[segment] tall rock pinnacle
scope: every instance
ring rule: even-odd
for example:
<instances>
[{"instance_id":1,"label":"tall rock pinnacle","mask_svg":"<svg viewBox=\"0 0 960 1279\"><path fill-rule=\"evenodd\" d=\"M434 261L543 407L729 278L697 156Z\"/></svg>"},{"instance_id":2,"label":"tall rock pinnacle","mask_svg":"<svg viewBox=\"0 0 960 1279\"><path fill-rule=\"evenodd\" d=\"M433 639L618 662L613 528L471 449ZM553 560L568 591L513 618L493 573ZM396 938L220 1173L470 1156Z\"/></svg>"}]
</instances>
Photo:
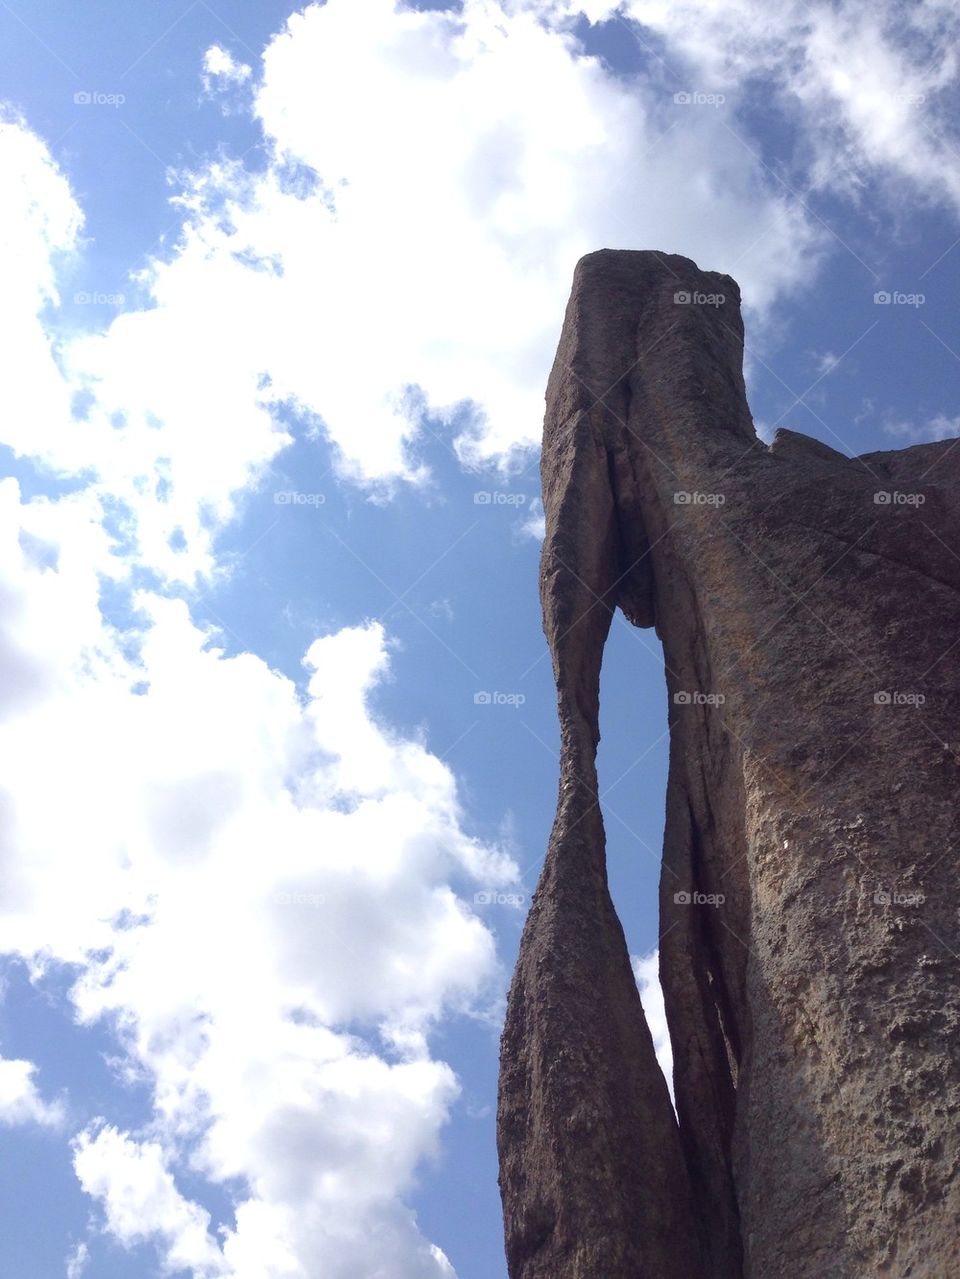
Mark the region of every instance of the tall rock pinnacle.
<instances>
[{"instance_id":1,"label":"tall rock pinnacle","mask_svg":"<svg viewBox=\"0 0 960 1279\"><path fill-rule=\"evenodd\" d=\"M770 448L756 437L744 393L738 287L729 277L699 271L689 259L656 253L600 251L580 261L548 390L542 468L546 529L540 578L544 620L557 683L561 739L560 800L546 860L524 932L502 1039L498 1137L510 1279L945 1279L960 1269L960 443L951 440L851 459L815 439L781 430ZM663 644L671 738L661 899L660 966L675 1063L676 1119L654 1055L619 922L608 892L595 766L601 651L616 607L638 626L654 627Z\"/></svg>"}]
</instances>

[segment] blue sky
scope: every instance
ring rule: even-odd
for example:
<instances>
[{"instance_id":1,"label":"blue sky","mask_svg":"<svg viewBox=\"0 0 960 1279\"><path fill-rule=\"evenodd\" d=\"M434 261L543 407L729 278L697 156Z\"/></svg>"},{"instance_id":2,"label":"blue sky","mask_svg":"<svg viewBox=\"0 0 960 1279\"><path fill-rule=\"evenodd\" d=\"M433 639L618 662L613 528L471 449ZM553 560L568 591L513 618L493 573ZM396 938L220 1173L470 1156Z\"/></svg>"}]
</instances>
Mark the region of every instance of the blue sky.
<instances>
[{"instance_id":1,"label":"blue sky","mask_svg":"<svg viewBox=\"0 0 960 1279\"><path fill-rule=\"evenodd\" d=\"M2 1001L0 1008L0 1271L39 1279L182 1275L195 1279L503 1277L494 1139L497 1044L504 994L553 815L556 787L554 696L536 598L541 400L575 260L594 247L661 248L735 276L744 290L750 403L763 436L785 424L852 454L960 434L957 17L948 3L777 5L697 0L467 0L461 5L330 0L325 4L51 2L2 6L0 56L4 381L0 441L0 778ZM666 706L659 642L616 619L604 666L600 761L611 879L663 1061L669 1068L655 981L656 889L666 767Z\"/></svg>"}]
</instances>

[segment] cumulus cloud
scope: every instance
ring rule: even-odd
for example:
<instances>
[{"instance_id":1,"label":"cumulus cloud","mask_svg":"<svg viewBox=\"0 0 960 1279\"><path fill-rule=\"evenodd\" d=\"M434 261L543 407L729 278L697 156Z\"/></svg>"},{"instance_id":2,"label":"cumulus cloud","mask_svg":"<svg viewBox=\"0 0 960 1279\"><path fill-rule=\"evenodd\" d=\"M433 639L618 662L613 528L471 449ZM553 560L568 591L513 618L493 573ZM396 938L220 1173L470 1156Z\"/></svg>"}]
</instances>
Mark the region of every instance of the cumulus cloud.
<instances>
[{"instance_id":1,"label":"cumulus cloud","mask_svg":"<svg viewBox=\"0 0 960 1279\"><path fill-rule=\"evenodd\" d=\"M36 346L36 396L48 406L29 431L18 416L3 417L6 440L20 453L72 480L65 493L26 500L12 477L0 482L0 861L0 926L6 951L25 958L35 974L73 964L75 1016L114 1028L126 1072L153 1089L154 1117L144 1132L125 1132L106 1119L75 1139L76 1176L102 1209L102 1227L127 1245L151 1245L167 1271L247 1279L379 1273L422 1279L453 1273L404 1203L420 1164L432 1156L459 1085L449 1066L431 1055L430 1034L440 1018L484 1004L500 980L492 933L466 904L470 884L510 884L517 872L507 852L474 838L466 828L453 775L421 742L398 735L373 712L371 698L390 667L390 640L381 625L364 622L316 640L305 655L305 689L248 651L227 658L215 633L196 624L186 599L165 597L161 586L216 574L215 536L286 438L258 399L249 349L216 376L242 378L237 401L210 399L187 335L172 336L190 291L174 302L181 279L158 272L159 310L121 316L106 333L75 339L52 357L53 336L36 318L55 290L56 255L74 250L80 220L67 185L37 139L15 124L0 139L25 191L15 234L37 269L4 302L11 340ZM60 1111L37 1093L29 1062L0 1061L0 1111L5 1122L53 1123ZM220 1236L177 1182L184 1169L235 1191L236 1215ZM105 580L128 592L122 623L104 605ZM162 377L154 341L183 343ZM82 418L70 420L76 387L89 389ZM177 521L186 550L172 551L164 534ZM149 567L160 586L133 590ZM78 1245L69 1262L79 1274L87 1255Z\"/></svg>"},{"instance_id":2,"label":"cumulus cloud","mask_svg":"<svg viewBox=\"0 0 960 1279\"><path fill-rule=\"evenodd\" d=\"M39 316L43 308L60 302L57 269L78 249L83 217L63 175L53 163L44 144L15 117L0 118L0 167L6 192L0 211L0 271L5 282L3 304L0 308L0 343L4 352L3 439L16 453L37 455L47 461L50 437L64 434L70 421L70 393L59 374L50 337Z\"/></svg>"},{"instance_id":3,"label":"cumulus cloud","mask_svg":"<svg viewBox=\"0 0 960 1279\"><path fill-rule=\"evenodd\" d=\"M0 315L7 324L13 318L33 317L37 332L43 333L36 314L41 304L58 301L57 268L62 256L75 248L82 223L82 216L65 179L51 160L45 144L17 118L8 116L0 120L0 158L8 190L2 209L2 236L0 240L5 281L5 305ZM5 330L5 336L12 336L13 328Z\"/></svg>"},{"instance_id":4,"label":"cumulus cloud","mask_svg":"<svg viewBox=\"0 0 960 1279\"><path fill-rule=\"evenodd\" d=\"M62 354L68 381L53 375L51 345L33 317L31 350L17 334L19 380L8 442L64 474L96 472L98 491L142 563L174 582L193 583L216 570L211 531L231 517L236 493L268 478L270 464L291 439L276 410L285 405L332 443L342 473L369 485L427 478L420 452L426 413L468 461L503 460L538 443L545 381L573 265L580 254L600 246L661 247L738 274L748 306L761 311L809 277L821 233L726 128L719 113L678 110L663 84L615 78L561 26L551 27L528 6L469 0L460 11L415 11L388 0L330 0L297 13L267 46L258 82L219 45L206 50L202 74L254 86L256 119L265 133L267 165L256 171L222 158L181 177L182 236L172 254L150 262L137 281L151 305L122 313L106 331L68 344ZM47 250L75 245L81 215L52 166L35 160L23 188L39 192L48 223L14 210L12 220L32 227L29 254L14 245L20 272L34 290L52 288ZM77 421L68 410L78 389L86 396Z\"/></svg>"},{"instance_id":5,"label":"cumulus cloud","mask_svg":"<svg viewBox=\"0 0 960 1279\"><path fill-rule=\"evenodd\" d=\"M603 246L656 247L689 254L707 266L737 272L749 306L761 311L808 277L821 234L724 127L717 113L678 112L664 86L616 78L584 51L563 24L551 28L532 7L468 0L460 11L415 11L389 0L330 0L295 14L265 49L260 80L252 81L218 45L206 53L203 74L251 84L266 145L267 167L253 171L223 158L181 178L185 232L174 254L151 265L141 280L155 306L121 316L106 332L71 351L71 376L97 392L86 428L56 442L57 461L78 466L94 444L104 453L104 480L130 509L134 483L156 489L154 509L136 514L140 553L166 574L184 579L211 568L208 539L196 512L210 506L225 518L232 491L262 475L287 438L271 419L271 408L285 403L332 442L341 472L368 485L424 481L424 414L473 462L507 459L539 441L543 390L573 266L580 254ZM222 452L230 469L215 477L211 459L228 431L246 436L246 447Z\"/></svg>"},{"instance_id":6,"label":"cumulus cloud","mask_svg":"<svg viewBox=\"0 0 960 1279\"><path fill-rule=\"evenodd\" d=\"M110 657L90 671L88 653L74 652L67 695L46 688L0 720L0 743L10 839L6 853L11 888L0 904L5 943L41 967L67 961L81 966L73 996L79 1018L113 1023L132 1069L153 1086L160 1146L105 1130L80 1143L76 1170L85 1189L104 1203L106 1228L126 1241L157 1236L172 1272L189 1265L197 1275L275 1276L315 1273L322 1254L326 1274L373 1273L395 1255L399 1274L443 1274L401 1202L420 1161L431 1154L458 1086L450 1068L429 1055L428 1032L439 1017L480 1000L497 974L493 937L456 894L456 882L509 882L515 873L508 857L464 833L453 776L420 743L396 737L372 718L366 696L387 667L386 639L380 626L357 627L316 641L306 658L312 673L306 696L250 653L227 659L192 622L185 603L143 595L139 651L126 662L106 625L97 640ZM246 1188L222 1253L206 1240L199 1209L174 1195L171 1166L180 1158L217 1183L239 1179ZM19 1092L4 1096L4 1107L44 1114L25 1084L27 1063L7 1063L0 1088L16 1068ZM62 566L33 572L59 578L70 570ZM58 804L49 804L50 778L56 779Z\"/></svg>"},{"instance_id":7,"label":"cumulus cloud","mask_svg":"<svg viewBox=\"0 0 960 1279\"><path fill-rule=\"evenodd\" d=\"M413 12L386 0L334 1L296 14L267 50L255 108L275 161L230 215L237 241L261 259L283 260L287 314L301 314L316 301L320 327L310 329L310 368L285 326L286 359L278 381L321 418L347 465L370 477L415 468L409 450L421 403L403 398L406 385L416 383L433 413L447 419L464 400L474 407L473 430L460 434L460 448L473 457L500 456L538 442L543 390L573 264L582 253L604 245L663 248L688 254L717 269L738 269L749 305L762 308L801 279L819 240L801 210L770 188L761 169L717 120L680 113L661 89L615 79L564 30L548 27L532 6L507 9L486 0L467 0L460 12ZM291 165L317 174L323 188L306 201L313 217L277 191ZM361 443L348 425L362 413L369 426ZM315 126L336 118L337 128Z\"/></svg>"},{"instance_id":8,"label":"cumulus cloud","mask_svg":"<svg viewBox=\"0 0 960 1279\"><path fill-rule=\"evenodd\" d=\"M43 1099L35 1083L36 1066L28 1060L0 1058L0 1125L12 1126L30 1124L36 1124L47 1127L59 1127L64 1119L64 1109L59 1101L51 1103Z\"/></svg>"},{"instance_id":9,"label":"cumulus cloud","mask_svg":"<svg viewBox=\"0 0 960 1279\"><path fill-rule=\"evenodd\" d=\"M216 325L237 298L230 293L229 261L219 264L225 278L218 282L216 270L188 283L189 263L205 254L201 241L187 234L171 275L158 265L150 277L157 306L121 315L106 332L65 338L51 327L45 305L59 301L55 270L64 259L79 251L82 216L66 180L39 139L16 121L0 122L0 166L11 194L0 214L0 260L8 286L0 312L0 335L6 358L2 439L14 452L63 477L83 477L85 495L76 503L101 527L107 522L123 535L129 555L170 581L191 583L215 570L212 543L215 530L234 514L234 495L257 479L290 438L273 417L260 363L242 324L234 322L231 342L212 340ZM126 566L114 557L100 555L98 568L109 576L123 575ZM255 305L254 295L246 293L244 305ZM61 518L69 505L49 517Z\"/></svg>"},{"instance_id":10,"label":"cumulus cloud","mask_svg":"<svg viewBox=\"0 0 960 1279\"><path fill-rule=\"evenodd\" d=\"M96 1135L84 1131L75 1143L74 1167L82 1188L102 1203L110 1233L126 1247L156 1236L162 1241L163 1272L169 1274L188 1271L197 1279L209 1279L225 1273L221 1252L209 1232L209 1214L183 1198L165 1166L163 1152L156 1143L135 1143L112 1127L104 1127Z\"/></svg>"},{"instance_id":11,"label":"cumulus cloud","mask_svg":"<svg viewBox=\"0 0 960 1279\"><path fill-rule=\"evenodd\" d=\"M957 141L955 87L960 16L951 0L929 0L919 5L902 5L893 0L867 6L855 0L763 6L749 0L627 0L614 4L598 2L588 5L595 21L622 14L637 23L646 39L658 39L675 75L692 75L702 89L759 87L792 117L799 130L804 187L817 186L856 198L867 182L880 180L890 207L899 203L905 183L911 192L960 210L960 177L955 160ZM571 2L562 6L568 13L581 6Z\"/></svg>"}]
</instances>

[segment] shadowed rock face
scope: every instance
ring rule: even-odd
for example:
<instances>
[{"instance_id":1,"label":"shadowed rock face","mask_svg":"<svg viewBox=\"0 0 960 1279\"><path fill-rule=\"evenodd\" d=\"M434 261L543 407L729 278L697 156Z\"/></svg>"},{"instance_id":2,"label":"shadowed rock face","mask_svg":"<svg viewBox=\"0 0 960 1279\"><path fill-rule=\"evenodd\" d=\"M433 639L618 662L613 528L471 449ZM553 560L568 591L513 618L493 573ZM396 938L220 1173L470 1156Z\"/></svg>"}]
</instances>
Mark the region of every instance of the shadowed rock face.
<instances>
[{"instance_id":1,"label":"shadowed rock face","mask_svg":"<svg viewBox=\"0 0 960 1279\"><path fill-rule=\"evenodd\" d=\"M548 391L542 470L547 529L540 572L544 619L557 682L561 738L560 799L544 869L525 928L502 1040L498 1136L509 1270L513 1279L864 1279L941 1279L960 1270L960 908L957 875L960 828L960 442L950 441L850 459L820 442L783 430L770 448L756 438L741 377L743 335L736 283L674 255L601 251L580 262ZM663 643L671 738L661 905L661 974L674 1053L677 1124L644 1021L621 928L607 890L603 827L596 799L599 673L604 641L617 605L636 626L654 626Z\"/></svg>"}]
</instances>

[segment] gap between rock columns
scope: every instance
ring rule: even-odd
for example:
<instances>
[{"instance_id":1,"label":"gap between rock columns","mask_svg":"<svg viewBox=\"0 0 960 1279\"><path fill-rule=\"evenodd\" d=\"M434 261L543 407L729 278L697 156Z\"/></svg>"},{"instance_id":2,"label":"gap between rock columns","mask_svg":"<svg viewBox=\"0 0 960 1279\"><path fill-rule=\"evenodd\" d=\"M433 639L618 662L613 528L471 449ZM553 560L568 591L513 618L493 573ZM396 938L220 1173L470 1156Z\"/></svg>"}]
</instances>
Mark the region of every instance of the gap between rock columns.
<instances>
[{"instance_id":1,"label":"gap between rock columns","mask_svg":"<svg viewBox=\"0 0 960 1279\"><path fill-rule=\"evenodd\" d=\"M771 449L756 438L744 393L738 287L676 255L601 251L579 263L548 391L542 470L547 529L540 574L545 626L557 680L561 738L560 800L542 876L525 928L503 1035L498 1131L508 1262L512 1279L738 1279L946 1275L957 1260L960 995L956 868L960 665L947 654L960 632L960 451L949 442L852 459L794 432L780 432ZM619 605L634 624L656 627L664 646L671 733L661 910L661 969L674 1053L679 1130L654 1056L621 930L607 890L603 827L596 796L599 668L613 609ZM877 700L888 687L922 702Z\"/></svg>"}]
</instances>

